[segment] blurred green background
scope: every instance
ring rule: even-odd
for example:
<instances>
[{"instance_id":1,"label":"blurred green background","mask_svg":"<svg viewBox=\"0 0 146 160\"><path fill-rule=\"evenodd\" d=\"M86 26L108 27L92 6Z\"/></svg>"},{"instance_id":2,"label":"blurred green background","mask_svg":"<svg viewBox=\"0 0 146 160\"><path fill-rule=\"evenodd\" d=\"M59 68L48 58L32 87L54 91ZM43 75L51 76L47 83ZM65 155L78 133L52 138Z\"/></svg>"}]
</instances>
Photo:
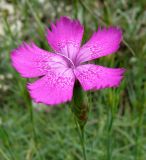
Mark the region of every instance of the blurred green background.
<instances>
[{"instance_id":1,"label":"blurred green background","mask_svg":"<svg viewBox=\"0 0 146 160\"><path fill-rule=\"evenodd\" d=\"M89 119L85 131L85 137L86 149L88 160L146 160L146 1L144 0L53 0L0 0L0 160L82 160L82 151L78 135L76 131L73 117L70 108L70 103L56 107L51 107L40 104L36 104L32 102L25 87L28 80L21 78L17 72L12 67L10 61L10 51L15 48L24 41L28 42L33 41L38 44L38 46L47 50L50 49L44 35L46 27L63 15L79 19L85 28L84 38L84 42L89 38L99 25L104 26L118 26L122 28L124 39L118 52L112 55L98 59L95 63L110 67L122 67L127 69L124 80L119 88L115 89L107 89L94 92L87 92L91 108L89 115Z\"/></svg>"}]
</instances>

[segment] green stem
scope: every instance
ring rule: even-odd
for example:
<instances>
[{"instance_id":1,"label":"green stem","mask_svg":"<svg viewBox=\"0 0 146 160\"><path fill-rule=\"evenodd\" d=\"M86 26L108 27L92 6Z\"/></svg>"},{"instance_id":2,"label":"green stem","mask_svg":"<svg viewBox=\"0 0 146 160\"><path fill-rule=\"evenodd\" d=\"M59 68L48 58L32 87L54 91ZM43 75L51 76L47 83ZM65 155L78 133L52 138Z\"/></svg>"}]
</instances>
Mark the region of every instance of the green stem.
<instances>
[{"instance_id":1,"label":"green stem","mask_svg":"<svg viewBox=\"0 0 146 160\"><path fill-rule=\"evenodd\" d=\"M36 130L35 129L34 116L32 103L30 102L29 106L30 114L30 118L32 126L32 127L33 141L35 145L35 147L39 156L39 159L42 160L40 152L38 147L37 138Z\"/></svg>"},{"instance_id":2,"label":"green stem","mask_svg":"<svg viewBox=\"0 0 146 160\"><path fill-rule=\"evenodd\" d=\"M8 156L4 153L2 149L0 149L0 153L5 160L10 160Z\"/></svg>"},{"instance_id":3,"label":"green stem","mask_svg":"<svg viewBox=\"0 0 146 160\"><path fill-rule=\"evenodd\" d=\"M29 106L30 114L30 118L32 126L33 139L35 142L36 136L36 135L34 123L34 119L33 108L31 102L30 102Z\"/></svg>"},{"instance_id":4,"label":"green stem","mask_svg":"<svg viewBox=\"0 0 146 160\"><path fill-rule=\"evenodd\" d=\"M84 140L84 128L86 124L88 117L88 101L86 95L82 89L79 82L77 81L76 80L74 91L73 99L73 103L71 109L74 116L74 118L76 126L80 139L80 141L82 148L84 160L87 160L86 155L85 145Z\"/></svg>"},{"instance_id":5,"label":"green stem","mask_svg":"<svg viewBox=\"0 0 146 160\"><path fill-rule=\"evenodd\" d=\"M78 17L78 0L73 0L73 4L74 8L73 13L75 19L79 18Z\"/></svg>"},{"instance_id":6,"label":"green stem","mask_svg":"<svg viewBox=\"0 0 146 160\"><path fill-rule=\"evenodd\" d=\"M14 160L15 160L15 158L14 153L12 149L13 147L8 134L4 127L2 126L1 125L0 132L0 136L1 134L3 138L4 136L4 140L6 144L7 150L11 156L11 159ZM1 151L1 153L2 153L2 152Z\"/></svg>"},{"instance_id":7,"label":"green stem","mask_svg":"<svg viewBox=\"0 0 146 160\"><path fill-rule=\"evenodd\" d=\"M45 36L44 35L44 28L46 28L46 26L44 26L40 19L38 14L36 10L35 12L34 6L33 8L31 1L27 0L26 1L26 5L27 5L29 9L32 14L32 15L34 18L37 24L38 28L38 33L42 39L42 40L46 40ZM46 41L43 41L46 49L50 49Z\"/></svg>"},{"instance_id":8,"label":"green stem","mask_svg":"<svg viewBox=\"0 0 146 160\"><path fill-rule=\"evenodd\" d=\"M123 40L122 40L124 45L128 48L132 55L135 56L136 54L132 48L124 38Z\"/></svg>"},{"instance_id":9,"label":"green stem","mask_svg":"<svg viewBox=\"0 0 146 160\"><path fill-rule=\"evenodd\" d=\"M82 148L84 159L85 160L87 160L86 155L85 142L84 138L85 140L84 135L84 128L82 128L81 131L81 138Z\"/></svg>"},{"instance_id":10,"label":"green stem","mask_svg":"<svg viewBox=\"0 0 146 160\"><path fill-rule=\"evenodd\" d=\"M9 37L10 36L13 43L16 42L13 40L15 40L14 36L12 32L9 24L7 18L7 16L4 16L3 19L5 25L8 33L9 33Z\"/></svg>"},{"instance_id":11,"label":"green stem","mask_svg":"<svg viewBox=\"0 0 146 160\"><path fill-rule=\"evenodd\" d=\"M138 125L136 131L136 143L135 156L135 160L141 160L142 159L141 154L141 148L142 150L141 144L141 140L142 130L143 116L143 110L139 115L138 121Z\"/></svg>"},{"instance_id":12,"label":"green stem","mask_svg":"<svg viewBox=\"0 0 146 160\"><path fill-rule=\"evenodd\" d=\"M38 15L37 14L34 10L34 8L33 8L31 3L29 2L31 1L26 0L26 3L30 10L32 14L38 25L40 29L40 34L43 35L44 33L44 29L43 25L40 20Z\"/></svg>"},{"instance_id":13,"label":"green stem","mask_svg":"<svg viewBox=\"0 0 146 160\"><path fill-rule=\"evenodd\" d=\"M112 153L111 155L112 151L112 129L113 121L113 117L112 113L111 108L108 109L108 113L107 124L108 124L107 129L107 160L111 160L112 158Z\"/></svg>"},{"instance_id":14,"label":"green stem","mask_svg":"<svg viewBox=\"0 0 146 160\"><path fill-rule=\"evenodd\" d=\"M87 160L86 153L85 144L85 140L84 136L85 138L84 133L84 127L81 127L77 121L76 117L74 116L76 126L79 137L80 138L80 142L82 147L82 151L84 159L85 160Z\"/></svg>"},{"instance_id":15,"label":"green stem","mask_svg":"<svg viewBox=\"0 0 146 160\"><path fill-rule=\"evenodd\" d=\"M17 45L15 36L12 32L10 26L10 24L9 23L6 15L3 16L3 21L6 31L6 35L7 33L8 37L10 37L11 44L15 47Z\"/></svg>"}]
</instances>

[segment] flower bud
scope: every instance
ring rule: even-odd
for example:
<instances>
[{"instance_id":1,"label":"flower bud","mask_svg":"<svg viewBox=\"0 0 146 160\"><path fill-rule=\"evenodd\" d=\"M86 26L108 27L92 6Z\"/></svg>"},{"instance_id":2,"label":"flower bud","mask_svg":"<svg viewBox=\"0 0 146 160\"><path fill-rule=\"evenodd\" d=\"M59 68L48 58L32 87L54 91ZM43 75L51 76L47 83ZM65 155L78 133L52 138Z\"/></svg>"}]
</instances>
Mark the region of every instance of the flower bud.
<instances>
[{"instance_id":1,"label":"flower bud","mask_svg":"<svg viewBox=\"0 0 146 160\"><path fill-rule=\"evenodd\" d=\"M79 82L77 81L76 80L75 87L73 96L73 100L72 111L74 114L77 120L77 121L81 128L83 128L85 125L87 121L88 117L88 110L89 112L88 102L86 94L82 89Z\"/></svg>"}]
</instances>

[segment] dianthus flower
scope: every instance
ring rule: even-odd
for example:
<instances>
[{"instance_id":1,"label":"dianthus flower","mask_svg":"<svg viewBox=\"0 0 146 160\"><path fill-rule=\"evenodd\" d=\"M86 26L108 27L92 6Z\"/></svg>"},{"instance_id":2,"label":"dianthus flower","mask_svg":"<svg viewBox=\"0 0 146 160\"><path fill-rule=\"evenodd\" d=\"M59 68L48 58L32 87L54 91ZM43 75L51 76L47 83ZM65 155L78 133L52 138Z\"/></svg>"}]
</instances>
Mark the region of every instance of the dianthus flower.
<instances>
[{"instance_id":1,"label":"dianthus flower","mask_svg":"<svg viewBox=\"0 0 146 160\"><path fill-rule=\"evenodd\" d=\"M71 101L73 94L74 83L78 80L84 91L93 90L98 90L100 89L119 86L123 76L124 69L120 68L109 68L98 65L85 63L87 62L116 52L118 50L120 43L122 39L122 33L120 29L116 27L104 28L98 28L98 31L94 33L88 41L82 46L81 45L84 29L78 20L72 20L66 17L61 17L55 24L51 24L51 29L48 29L46 34L47 40L50 45L54 51L54 53L46 51L38 47L33 43L28 44L24 43L16 49L12 51L11 56L12 64L15 69L20 73L22 77L29 78L40 78L34 82L27 85L30 95L36 103L43 103L49 105L55 105L69 101Z\"/></svg>"}]
</instances>

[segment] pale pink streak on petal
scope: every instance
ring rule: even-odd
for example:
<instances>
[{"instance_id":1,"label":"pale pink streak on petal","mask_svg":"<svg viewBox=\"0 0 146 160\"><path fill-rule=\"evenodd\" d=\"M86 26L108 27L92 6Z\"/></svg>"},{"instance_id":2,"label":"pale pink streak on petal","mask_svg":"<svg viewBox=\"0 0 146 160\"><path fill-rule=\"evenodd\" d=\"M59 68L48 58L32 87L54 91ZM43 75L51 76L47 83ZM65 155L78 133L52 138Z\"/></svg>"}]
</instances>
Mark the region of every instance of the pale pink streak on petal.
<instances>
[{"instance_id":1,"label":"pale pink streak on petal","mask_svg":"<svg viewBox=\"0 0 146 160\"><path fill-rule=\"evenodd\" d=\"M52 24L51 26L51 30L48 29L47 31L47 35L46 35L48 42L55 51L60 53L71 59L73 62L75 58L77 53L78 53L82 39L84 29L83 28L83 27L78 20L72 20L66 17L61 17L60 20L57 21L56 24Z\"/></svg>"},{"instance_id":2,"label":"pale pink streak on petal","mask_svg":"<svg viewBox=\"0 0 146 160\"><path fill-rule=\"evenodd\" d=\"M74 70L76 77L79 81L84 90L91 90L89 89L97 90L105 88L115 87L119 86L120 83L123 77L123 72L124 74L125 70L121 68L109 68L92 64L88 64L86 65L82 65L78 67Z\"/></svg>"},{"instance_id":3,"label":"pale pink streak on petal","mask_svg":"<svg viewBox=\"0 0 146 160\"><path fill-rule=\"evenodd\" d=\"M47 75L46 75L42 78L31 84L28 84L28 88L31 96L34 100L35 102L39 103L43 103L49 105L55 105L69 101L72 99L74 83L75 81L75 77L73 73L72 69L68 69L61 67L63 68L54 69L50 70Z\"/></svg>"},{"instance_id":4,"label":"pale pink streak on petal","mask_svg":"<svg viewBox=\"0 0 146 160\"><path fill-rule=\"evenodd\" d=\"M97 32L93 34L89 41L82 46L78 54L77 58L78 64L84 62L105 56L113 53L117 51L119 47L120 43L122 39L122 31L119 29L115 27L111 27L108 29L104 28L104 29L99 28Z\"/></svg>"},{"instance_id":5,"label":"pale pink streak on petal","mask_svg":"<svg viewBox=\"0 0 146 160\"><path fill-rule=\"evenodd\" d=\"M25 44L19 45L21 46L14 50L13 50L11 54L11 59L13 67L20 73L22 77L31 78L32 78L45 75L51 67L52 65L52 63L58 65L58 64L62 66L67 67L67 62L63 60L64 59L60 56L49 52L42 49L38 47L33 43L29 44L23 43Z\"/></svg>"}]
</instances>

